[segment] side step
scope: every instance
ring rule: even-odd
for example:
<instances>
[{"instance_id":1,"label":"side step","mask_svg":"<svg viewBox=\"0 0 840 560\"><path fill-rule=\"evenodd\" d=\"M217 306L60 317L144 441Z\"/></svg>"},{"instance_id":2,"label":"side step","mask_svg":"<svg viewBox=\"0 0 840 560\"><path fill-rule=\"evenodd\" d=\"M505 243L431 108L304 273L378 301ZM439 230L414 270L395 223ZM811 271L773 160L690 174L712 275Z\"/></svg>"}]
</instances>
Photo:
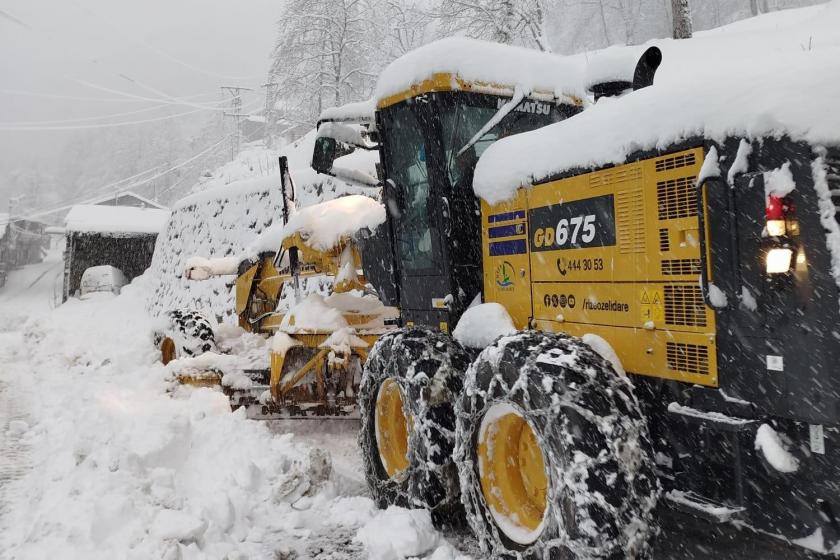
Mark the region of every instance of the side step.
<instances>
[{"instance_id":1,"label":"side step","mask_svg":"<svg viewBox=\"0 0 840 560\"><path fill-rule=\"evenodd\" d=\"M746 509L741 507L733 507L714 502L692 492L686 492L678 490L671 490L665 494L665 498L673 508L710 522L719 524L728 522L738 517L738 515Z\"/></svg>"},{"instance_id":2,"label":"side step","mask_svg":"<svg viewBox=\"0 0 840 560\"><path fill-rule=\"evenodd\" d=\"M732 416L717 412L712 412L700 410L679 404L675 402L671 402L667 409L669 414L679 418L688 423L702 425L715 431L724 432L739 432L752 430L757 421L748 419Z\"/></svg>"}]
</instances>

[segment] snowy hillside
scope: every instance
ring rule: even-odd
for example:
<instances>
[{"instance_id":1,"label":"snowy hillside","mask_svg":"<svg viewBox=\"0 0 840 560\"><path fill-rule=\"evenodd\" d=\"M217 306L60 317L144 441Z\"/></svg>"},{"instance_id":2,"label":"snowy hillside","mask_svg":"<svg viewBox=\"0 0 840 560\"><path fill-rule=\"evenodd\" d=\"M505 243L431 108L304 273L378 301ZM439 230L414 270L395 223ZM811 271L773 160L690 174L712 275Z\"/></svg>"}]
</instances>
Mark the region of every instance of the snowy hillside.
<instances>
[{"instance_id":1,"label":"snowy hillside","mask_svg":"<svg viewBox=\"0 0 840 560\"><path fill-rule=\"evenodd\" d=\"M233 294L229 284L234 277L218 277L199 282L187 280L181 276L187 259L193 256L220 257L239 255L261 233L282 216L282 198L279 173L276 161L279 155L287 156L297 191L299 207L308 206L346 193L376 195L376 189L361 187L333 177L316 173L308 167L314 145L315 131L278 151L260 149L244 150L237 159L220 168L212 177L204 179L197 187L196 192L175 204L165 231L159 236L148 275L151 286L148 309L155 316L172 309L196 309L208 315L235 322Z\"/></svg>"}]
</instances>

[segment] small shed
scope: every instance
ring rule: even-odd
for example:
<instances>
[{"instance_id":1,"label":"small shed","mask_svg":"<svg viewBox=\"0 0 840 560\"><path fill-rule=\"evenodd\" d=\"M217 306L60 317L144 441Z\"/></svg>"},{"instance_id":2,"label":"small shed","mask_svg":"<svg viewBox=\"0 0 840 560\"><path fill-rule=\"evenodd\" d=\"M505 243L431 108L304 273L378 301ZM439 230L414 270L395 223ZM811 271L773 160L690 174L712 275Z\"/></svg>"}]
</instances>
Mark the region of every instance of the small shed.
<instances>
[{"instance_id":1,"label":"small shed","mask_svg":"<svg viewBox=\"0 0 840 560\"><path fill-rule=\"evenodd\" d=\"M121 270L128 281L142 274L151 262L157 236L165 226L170 213L166 209L114 206L92 204L74 206L65 218L66 241L63 297L65 301L79 290L82 274L87 268L100 265L111 265Z\"/></svg>"}]
</instances>

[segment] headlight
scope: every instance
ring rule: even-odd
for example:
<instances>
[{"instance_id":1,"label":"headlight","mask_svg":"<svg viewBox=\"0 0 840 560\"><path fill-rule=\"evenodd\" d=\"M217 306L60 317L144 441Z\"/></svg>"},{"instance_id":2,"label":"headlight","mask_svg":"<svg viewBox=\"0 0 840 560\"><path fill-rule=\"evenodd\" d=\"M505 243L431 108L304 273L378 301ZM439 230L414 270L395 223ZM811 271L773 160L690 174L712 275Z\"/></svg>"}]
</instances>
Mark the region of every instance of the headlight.
<instances>
[{"instance_id":1,"label":"headlight","mask_svg":"<svg viewBox=\"0 0 840 560\"><path fill-rule=\"evenodd\" d=\"M767 253L766 262L766 270L768 274L786 273L789 271L792 257L793 250L786 248L774 248Z\"/></svg>"}]
</instances>

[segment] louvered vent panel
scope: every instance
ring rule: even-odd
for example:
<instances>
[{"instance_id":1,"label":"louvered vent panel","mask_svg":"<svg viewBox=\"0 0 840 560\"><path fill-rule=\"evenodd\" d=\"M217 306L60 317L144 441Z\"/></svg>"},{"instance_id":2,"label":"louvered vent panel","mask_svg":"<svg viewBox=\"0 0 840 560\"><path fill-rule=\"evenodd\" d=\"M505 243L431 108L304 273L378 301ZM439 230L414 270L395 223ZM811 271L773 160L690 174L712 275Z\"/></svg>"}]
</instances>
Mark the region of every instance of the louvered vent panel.
<instances>
[{"instance_id":1,"label":"louvered vent panel","mask_svg":"<svg viewBox=\"0 0 840 560\"><path fill-rule=\"evenodd\" d=\"M658 219L662 220L690 217L696 215L696 210L695 187L696 177L690 176L670 180L657 182Z\"/></svg>"},{"instance_id":2,"label":"louvered vent panel","mask_svg":"<svg viewBox=\"0 0 840 560\"><path fill-rule=\"evenodd\" d=\"M700 259L663 259L661 262L661 271L662 275L672 276L677 275L695 275L700 274Z\"/></svg>"},{"instance_id":3,"label":"louvered vent panel","mask_svg":"<svg viewBox=\"0 0 840 560\"><path fill-rule=\"evenodd\" d=\"M835 206L835 217L840 224L840 150L831 150L828 154L826 158L827 176L827 180L832 200Z\"/></svg>"},{"instance_id":4,"label":"louvered vent panel","mask_svg":"<svg viewBox=\"0 0 840 560\"><path fill-rule=\"evenodd\" d=\"M666 252L670 251L670 242L669 231L667 228L659 229L659 242L660 252Z\"/></svg>"},{"instance_id":5,"label":"louvered vent panel","mask_svg":"<svg viewBox=\"0 0 840 560\"><path fill-rule=\"evenodd\" d=\"M697 374L709 374L709 365L708 346L690 344L666 342L666 355L668 367L671 370L681 372Z\"/></svg>"},{"instance_id":6,"label":"louvered vent panel","mask_svg":"<svg viewBox=\"0 0 840 560\"><path fill-rule=\"evenodd\" d=\"M675 326L695 326L702 327L706 326L706 318L705 307L700 286L682 285L664 285L665 324Z\"/></svg>"},{"instance_id":7,"label":"louvered vent panel","mask_svg":"<svg viewBox=\"0 0 840 560\"><path fill-rule=\"evenodd\" d=\"M623 254L638 253L644 253L646 249L645 244L644 206L641 189L627 191L623 191L616 194L616 221L619 252Z\"/></svg>"},{"instance_id":8,"label":"louvered vent panel","mask_svg":"<svg viewBox=\"0 0 840 560\"><path fill-rule=\"evenodd\" d=\"M657 172L667 171L670 170L694 165L696 161L695 155L692 153L690 154L683 154L659 159L655 163L655 168Z\"/></svg>"},{"instance_id":9,"label":"louvered vent panel","mask_svg":"<svg viewBox=\"0 0 840 560\"><path fill-rule=\"evenodd\" d=\"M592 175L590 177L590 187L601 187L610 184L614 184L641 179L641 167L634 166L614 171L610 171Z\"/></svg>"}]
</instances>

